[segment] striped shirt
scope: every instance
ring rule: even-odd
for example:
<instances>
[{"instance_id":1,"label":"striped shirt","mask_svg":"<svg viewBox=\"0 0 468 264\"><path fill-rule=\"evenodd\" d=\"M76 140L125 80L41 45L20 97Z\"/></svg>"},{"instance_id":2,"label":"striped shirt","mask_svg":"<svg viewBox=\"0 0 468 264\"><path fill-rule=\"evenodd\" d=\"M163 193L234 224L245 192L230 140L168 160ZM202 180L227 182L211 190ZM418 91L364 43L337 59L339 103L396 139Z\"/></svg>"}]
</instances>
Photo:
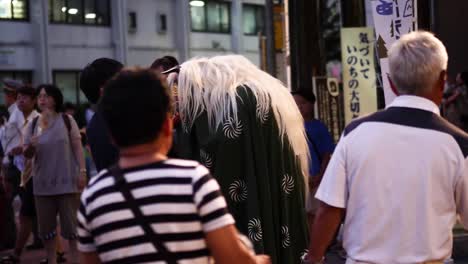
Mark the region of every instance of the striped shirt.
<instances>
[{"instance_id":1,"label":"striped shirt","mask_svg":"<svg viewBox=\"0 0 468 264\"><path fill-rule=\"evenodd\" d=\"M220 191L218 183L210 176L208 170L196 162L170 159L161 162L125 169L123 171L128 187L143 215L150 220L152 228L158 235L168 250L175 255L179 263L208 263L210 253L204 238L206 233L233 224L235 219L228 213L225 200ZM106 169L91 180L81 197L81 204L78 214L78 234L79 238L78 249L83 252L97 252L102 262L107 263L165 263L134 217L128 203L116 186L114 177Z\"/></svg>"}]
</instances>

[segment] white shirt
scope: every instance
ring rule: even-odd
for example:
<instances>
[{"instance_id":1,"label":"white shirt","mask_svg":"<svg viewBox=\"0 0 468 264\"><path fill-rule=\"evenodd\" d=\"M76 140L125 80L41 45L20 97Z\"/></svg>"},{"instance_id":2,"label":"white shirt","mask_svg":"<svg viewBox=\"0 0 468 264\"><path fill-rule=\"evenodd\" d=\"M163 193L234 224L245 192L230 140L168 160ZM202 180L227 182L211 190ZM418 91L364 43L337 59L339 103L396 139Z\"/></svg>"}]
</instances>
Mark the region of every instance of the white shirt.
<instances>
[{"instance_id":1,"label":"white shirt","mask_svg":"<svg viewBox=\"0 0 468 264\"><path fill-rule=\"evenodd\" d=\"M28 124L29 124L33 121L32 120L41 115L35 110L33 110L25 120L21 126L21 133L22 131L21 138L21 144L24 144L24 138L27 132ZM24 170L25 164L25 160L23 155L18 155L14 157L14 164L22 173ZM24 115L22 114L23 115L23 119L24 119Z\"/></svg>"},{"instance_id":2,"label":"white shirt","mask_svg":"<svg viewBox=\"0 0 468 264\"><path fill-rule=\"evenodd\" d=\"M22 112L18 108L16 103L13 103L8 109L10 116L7 123L5 124L3 132L2 132L0 140L4 151L5 156L3 160L3 164L7 165L9 162L8 153L15 147L21 144L22 140L21 129L24 122L24 117Z\"/></svg>"},{"instance_id":3,"label":"white shirt","mask_svg":"<svg viewBox=\"0 0 468 264\"><path fill-rule=\"evenodd\" d=\"M354 261L370 263L420 263L426 261L443 260L451 257L452 245L452 230L459 212L463 226L468 229L468 135L440 117L438 107L432 102L424 98L413 96L400 96L385 110L354 121L348 125L335 151L316 195L318 199L332 206L346 209L343 238L349 262Z\"/></svg>"}]
</instances>

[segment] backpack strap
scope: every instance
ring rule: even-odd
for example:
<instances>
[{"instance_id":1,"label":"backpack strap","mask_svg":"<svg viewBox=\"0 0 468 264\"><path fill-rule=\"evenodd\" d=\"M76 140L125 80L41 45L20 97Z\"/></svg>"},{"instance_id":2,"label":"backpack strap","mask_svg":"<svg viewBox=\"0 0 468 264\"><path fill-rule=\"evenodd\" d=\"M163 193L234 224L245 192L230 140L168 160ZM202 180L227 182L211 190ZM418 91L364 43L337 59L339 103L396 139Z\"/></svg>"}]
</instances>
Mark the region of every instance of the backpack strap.
<instances>
[{"instance_id":1,"label":"backpack strap","mask_svg":"<svg viewBox=\"0 0 468 264\"><path fill-rule=\"evenodd\" d=\"M66 127L69 133L71 130L71 124L70 119L67 114L63 113L62 112L62 117Z\"/></svg>"},{"instance_id":2,"label":"backpack strap","mask_svg":"<svg viewBox=\"0 0 468 264\"><path fill-rule=\"evenodd\" d=\"M39 121L39 116L35 117L32 121L31 130L31 135L34 135L34 132L37 125L38 119Z\"/></svg>"}]
</instances>

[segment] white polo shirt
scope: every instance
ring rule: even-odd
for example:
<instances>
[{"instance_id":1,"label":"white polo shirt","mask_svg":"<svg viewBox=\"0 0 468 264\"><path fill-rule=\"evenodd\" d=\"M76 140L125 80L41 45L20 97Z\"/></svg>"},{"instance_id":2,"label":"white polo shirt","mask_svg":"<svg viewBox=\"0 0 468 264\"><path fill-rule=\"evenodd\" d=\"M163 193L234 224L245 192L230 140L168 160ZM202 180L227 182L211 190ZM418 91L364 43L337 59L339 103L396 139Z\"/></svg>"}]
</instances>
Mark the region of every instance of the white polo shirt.
<instances>
[{"instance_id":1,"label":"white polo shirt","mask_svg":"<svg viewBox=\"0 0 468 264\"><path fill-rule=\"evenodd\" d=\"M452 228L456 221L456 214L460 214L463 226L468 227L468 135L441 118L438 107L432 102L421 97L411 96L398 96L387 109L354 121L347 126L329 164L316 196L320 200L332 206L346 209L346 217L344 225L344 247L348 253L349 261L389 264L396 263L418 263L434 260L443 260L451 256L452 246Z\"/></svg>"}]
</instances>

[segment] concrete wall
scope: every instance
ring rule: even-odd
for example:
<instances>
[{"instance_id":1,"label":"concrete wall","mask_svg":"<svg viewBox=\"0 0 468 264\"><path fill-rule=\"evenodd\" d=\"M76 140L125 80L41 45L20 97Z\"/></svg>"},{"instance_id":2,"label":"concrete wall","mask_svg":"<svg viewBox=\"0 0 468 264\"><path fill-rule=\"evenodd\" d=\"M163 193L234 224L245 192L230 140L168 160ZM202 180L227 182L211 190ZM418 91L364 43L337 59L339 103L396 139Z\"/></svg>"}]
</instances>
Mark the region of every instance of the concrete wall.
<instances>
[{"instance_id":1,"label":"concrete wall","mask_svg":"<svg viewBox=\"0 0 468 264\"><path fill-rule=\"evenodd\" d=\"M52 70L77 70L81 69L92 60L101 57L114 57L114 49L112 44L111 27L82 26L49 24L49 62Z\"/></svg>"},{"instance_id":2,"label":"concrete wall","mask_svg":"<svg viewBox=\"0 0 468 264\"><path fill-rule=\"evenodd\" d=\"M137 15L137 28L136 32L128 32L128 50L129 48L128 61L128 65L137 65L142 66L149 65L157 58L166 55L171 55L178 57L175 41L175 36L174 32L176 29L174 24L175 20L173 15L172 4L171 0L160 0L156 1L152 0L140 0L136 1L128 1L128 12L135 12ZM163 14L166 15L167 32L159 32L158 30L160 26L159 15Z\"/></svg>"},{"instance_id":3,"label":"concrete wall","mask_svg":"<svg viewBox=\"0 0 468 264\"><path fill-rule=\"evenodd\" d=\"M32 26L30 22L17 22L1 21L0 28L1 28L0 51L3 63L0 64L0 70L13 70L17 69L32 70L35 64L31 30Z\"/></svg>"}]
</instances>

